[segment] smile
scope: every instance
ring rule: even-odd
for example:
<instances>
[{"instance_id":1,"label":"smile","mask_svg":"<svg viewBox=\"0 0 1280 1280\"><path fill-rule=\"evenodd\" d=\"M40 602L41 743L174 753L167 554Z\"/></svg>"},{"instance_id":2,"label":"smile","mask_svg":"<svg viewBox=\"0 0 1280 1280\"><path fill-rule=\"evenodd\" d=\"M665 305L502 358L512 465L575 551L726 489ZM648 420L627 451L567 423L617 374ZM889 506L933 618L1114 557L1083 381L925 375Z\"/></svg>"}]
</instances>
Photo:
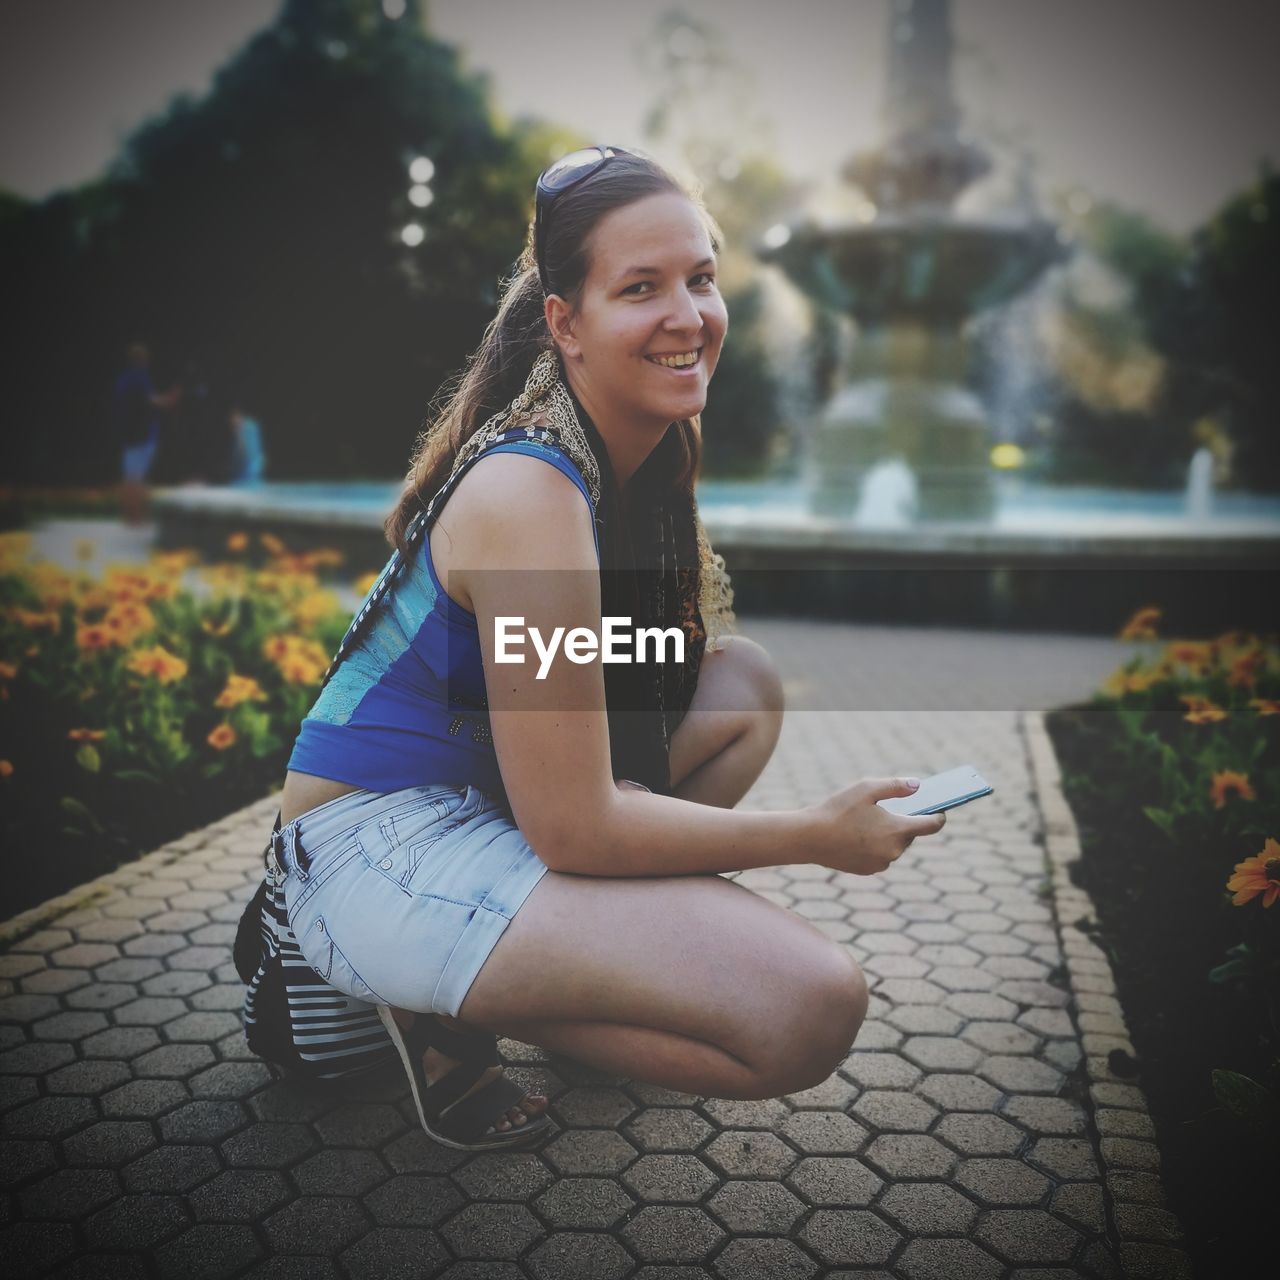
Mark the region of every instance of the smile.
<instances>
[{"instance_id":1,"label":"smile","mask_svg":"<svg viewBox=\"0 0 1280 1280\"><path fill-rule=\"evenodd\" d=\"M657 355L646 355L645 359L662 367L677 371L695 368L700 362L702 347L688 352Z\"/></svg>"}]
</instances>

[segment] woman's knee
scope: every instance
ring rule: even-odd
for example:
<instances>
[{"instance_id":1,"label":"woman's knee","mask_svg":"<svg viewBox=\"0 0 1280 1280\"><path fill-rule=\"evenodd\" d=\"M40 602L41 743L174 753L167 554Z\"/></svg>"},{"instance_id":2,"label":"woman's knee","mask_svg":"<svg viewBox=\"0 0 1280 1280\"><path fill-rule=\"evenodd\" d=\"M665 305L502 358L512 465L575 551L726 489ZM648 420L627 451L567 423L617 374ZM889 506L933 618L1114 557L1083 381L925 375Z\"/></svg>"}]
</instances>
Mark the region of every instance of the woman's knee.
<instances>
[{"instance_id":1,"label":"woman's knee","mask_svg":"<svg viewBox=\"0 0 1280 1280\"><path fill-rule=\"evenodd\" d=\"M716 660L725 662L734 673L735 681L743 686L745 705L742 709L776 718L780 722L785 706L785 697L782 680L773 658L763 646L745 636L729 635L720 642L721 648L714 651L722 656Z\"/></svg>"},{"instance_id":2,"label":"woman's knee","mask_svg":"<svg viewBox=\"0 0 1280 1280\"><path fill-rule=\"evenodd\" d=\"M792 993L784 1034L775 1040L772 1060L761 1064L761 1072L770 1087L765 1097L805 1090L825 1081L845 1059L865 1019L870 1001L867 983L861 970L845 948L832 942L823 963L815 964L799 988Z\"/></svg>"}]
</instances>

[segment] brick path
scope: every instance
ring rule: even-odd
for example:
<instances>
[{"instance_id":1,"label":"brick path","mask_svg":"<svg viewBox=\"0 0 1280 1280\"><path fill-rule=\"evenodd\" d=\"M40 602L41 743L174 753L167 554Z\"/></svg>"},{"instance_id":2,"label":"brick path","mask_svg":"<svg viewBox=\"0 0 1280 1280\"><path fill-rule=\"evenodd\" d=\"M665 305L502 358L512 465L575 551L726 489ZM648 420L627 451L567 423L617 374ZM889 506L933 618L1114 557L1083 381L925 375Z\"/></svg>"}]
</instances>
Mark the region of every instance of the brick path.
<instances>
[{"instance_id":1,"label":"brick path","mask_svg":"<svg viewBox=\"0 0 1280 1280\"><path fill-rule=\"evenodd\" d=\"M434 1145L419 1131L405 1083L395 1070L346 1087L279 1081L245 1050L238 1011L243 993L229 956L235 923L259 873L257 852L275 806L266 800L19 919L0 933L0 1100L5 1191L0 1262L4 1275L411 1277L560 1280L806 1280L810 1277L976 1278L1119 1276L1118 1248L1141 1218L1149 1240L1177 1239L1162 1201L1142 1094L1130 1084L1101 1083L1087 1018L1124 1029L1104 982L1083 1005L1070 962L1092 963L1074 934L1065 950L1052 895L1071 891L1048 857L1024 710L1085 697L1117 657L1112 642L760 621L744 628L775 652L797 703L869 710L791 710L777 754L746 804L766 808L808 802L859 776L978 765L997 793L952 815L942 836L918 842L888 874L865 879L806 864L741 873L739 882L805 916L853 951L873 985L870 1015L842 1068L817 1089L757 1103L699 1098L601 1074L509 1039L500 1042L513 1079L548 1092L559 1132L535 1152L471 1156ZM1133 1275L1181 1275L1180 1253L1124 1245Z\"/></svg>"}]
</instances>

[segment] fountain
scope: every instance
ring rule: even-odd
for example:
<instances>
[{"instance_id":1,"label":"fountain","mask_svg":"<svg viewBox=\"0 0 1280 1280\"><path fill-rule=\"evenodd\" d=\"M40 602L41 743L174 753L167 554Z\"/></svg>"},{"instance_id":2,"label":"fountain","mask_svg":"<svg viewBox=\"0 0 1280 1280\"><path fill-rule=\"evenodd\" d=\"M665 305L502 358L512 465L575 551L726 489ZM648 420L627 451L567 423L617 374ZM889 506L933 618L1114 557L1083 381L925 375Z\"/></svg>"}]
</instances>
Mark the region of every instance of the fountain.
<instances>
[{"instance_id":1,"label":"fountain","mask_svg":"<svg viewBox=\"0 0 1280 1280\"><path fill-rule=\"evenodd\" d=\"M1186 515L1194 521L1204 521L1210 518L1212 509L1214 458L1211 449L1201 445L1195 452L1189 464L1186 493Z\"/></svg>"},{"instance_id":2,"label":"fountain","mask_svg":"<svg viewBox=\"0 0 1280 1280\"><path fill-rule=\"evenodd\" d=\"M868 197L856 215L840 220L808 220L773 230L759 256L780 266L811 296L852 316L861 330L845 371L845 382L818 419L810 460L810 508L816 516L848 516L870 469L888 456L900 455L916 476L919 520L989 520L995 508L988 414L966 382L972 354L966 324L974 314L1012 299L1067 252L1055 226L1029 210L986 218L964 217L951 209L959 194L992 168L987 154L963 133L951 83L952 38L949 0L894 0L884 115L886 141L849 161L842 174Z\"/></svg>"}]
</instances>

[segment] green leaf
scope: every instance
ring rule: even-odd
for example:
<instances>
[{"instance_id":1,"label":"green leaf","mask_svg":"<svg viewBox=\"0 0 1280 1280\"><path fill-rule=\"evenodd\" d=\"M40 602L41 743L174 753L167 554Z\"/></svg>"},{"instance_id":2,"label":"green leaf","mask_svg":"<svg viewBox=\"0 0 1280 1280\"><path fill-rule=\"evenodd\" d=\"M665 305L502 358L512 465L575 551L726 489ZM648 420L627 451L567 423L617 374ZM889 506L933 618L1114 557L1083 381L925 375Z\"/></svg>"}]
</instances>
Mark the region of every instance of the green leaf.
<instances>
[{"instance_id":1,"label":"green leaf","mask_svg":"<svg viewBox=\"0 0 1280 1280\"><path fill-rule=\"evenodd\" d=\"M59 808L64 816L69 819L80 830L87 830L100 834L104 832L103 826L91 811L79 800L71 796L63 796L59 801Z\"/></svg>"},{"instance_id":2,"label":"green leaf","mask_svg":"<svg viewBox=\"0 0 1280 1280\"><path fill-rule=\"evenodd\" d=\"M113 771L111 777L118 781L161 786L161 780L156 774L140 769L127 768Z\"/></svg>"},{"instance_id":3,"label":"green leaf","mask_svg":"<svg viewBox=\"0 0 1280 1280\"><path fill-rule=\"evenodd\" d=\"M1152 806L1143 806L1142 812L1149 819L1171 840L1175 840L1173 815L1169 811Z\"/></svg>"},{"instance_id":4,"label":"green leaf","mask_svg":"<svg viewBox=\"0 0 1280 1280\"><path fill-rule=\"evenodd\" d=\"M1232 1114L1248 1122L1269 1127L1280 1125L1280 1101L1275 1094L1245 1075L1224 1069L1214 1069L1211 1074L1215 1098Z\"/></svg>"},{"instance_id":5,"label":"green leaf","mask_svg":"<svg viewBox=\"0 0 1280 1280\"><path fill-rule=\"evenodd\" d=\"M101 770L101 758L97 749L90 743L85 742L77 750L75 758L77 763L88 772L97 773Z\"/></svg>"}]
</instances>

